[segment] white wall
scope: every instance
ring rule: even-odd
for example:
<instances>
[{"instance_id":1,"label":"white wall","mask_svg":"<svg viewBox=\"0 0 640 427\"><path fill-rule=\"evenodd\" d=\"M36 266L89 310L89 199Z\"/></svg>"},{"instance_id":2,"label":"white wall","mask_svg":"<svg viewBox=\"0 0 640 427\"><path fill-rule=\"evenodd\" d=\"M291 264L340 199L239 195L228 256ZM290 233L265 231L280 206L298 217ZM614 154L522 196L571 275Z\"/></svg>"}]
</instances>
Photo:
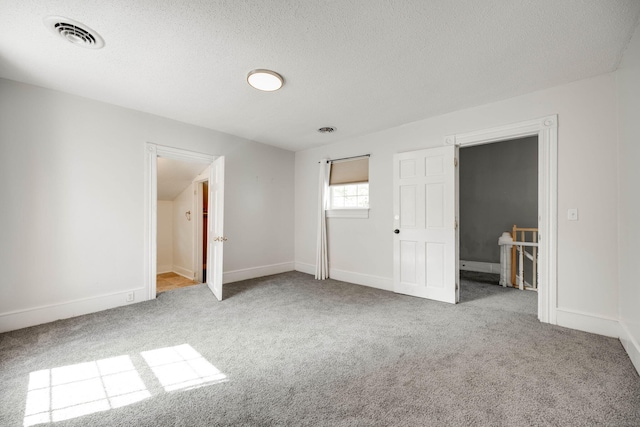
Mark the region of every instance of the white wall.
<instances>
[{"instance_id":1,"label":"white wall","mask_svg":"<svg viewBox=\"0 0 640 427\"><path fill-rule=\"evenodd\" d=\"M626 51L622 62L617 72L619 124L618 166L619 176L619 260L619 302L621 333L621 340L639 373L640 371L640 282L637 264L640 259L640 190L640 90L640 26L638 26Z\"/></svg>"},{"instance_id":2,"label":"white wall","mask_svg":"<svg viewBox=\"0 0 640 427\"><path fill-rule=\"evenodd\" d=\"M164 201L158 200L157 209L157 270L158 274L173 271L173 201Z\"/></svg>"},{"instance_id":3,"label":"white wall","mask_svg":"<svg viewBox=\"0 0 640 427\"><path fill-rule=\"evenodd\" d=\"M463 110L371 134L349 139L327 146L296 153L295 252L297 269L311 272L315 261L315 244L317 213L317 161L323 157L334 158L370 153L370 219L350 219L332 218L328 220L330 269L338 272L337 277L350 277L354 282L388 288L392 286L393 261L392 244L393 229L392 194L392 157L394 153L442 145L446 135L480 130L555 114L559 116L558 139L558 323L612 335L616 335L618 314L617 257L617 172L615 74L609 74L576 82L473 108ZM580 221L567 222L567 208L579 208Z\"/></svg>"},{"instance_id":4,"label":"white wall","mask_svg":"<svg viewBox=\"0 0 640 427\"><path fill-rule=\"evenodd\" d=\"M144 186L145 142L151 142L226 157L225 234L229 239L225 245L224 270L228 280L243 274L254 276L293 268L293 196L294 153L226 134L123 108L7 80L0 80L0 183L2 236L0 240L0 270L3 276L0 291L0 332L124 304L128 293L135 290L136 300L143 295L144 214Z\"/></svg>"},{"instance_id":5,"label":"white wall","mask_svg":"<svg viewBox=\"0 0 640 427\"><path fill-rule=\"evenodd\" d=\"M194 251L193 241L194 235L194 230L193 226L195 219L193 203L194 198L193 191L193 185L188 185L173 201L173 271L188 278L193 279ZM188 210L192 212L192 221L188 220L185 214Z\"/></svg>"}]
</instances>

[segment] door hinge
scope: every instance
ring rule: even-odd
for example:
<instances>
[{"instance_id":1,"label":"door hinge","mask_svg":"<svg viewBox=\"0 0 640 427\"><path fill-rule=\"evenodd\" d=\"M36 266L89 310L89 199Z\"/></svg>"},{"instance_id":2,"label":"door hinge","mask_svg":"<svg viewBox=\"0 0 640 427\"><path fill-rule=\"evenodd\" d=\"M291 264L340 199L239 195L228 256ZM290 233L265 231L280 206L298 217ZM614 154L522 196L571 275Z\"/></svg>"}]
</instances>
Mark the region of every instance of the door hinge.
<instances>
[{"instance_id":1,"label":"door hinge","mask_svg":"<svg viewBox=\"0 0 640 427\"><path fill-rule=\"evenodd\" d=\"M454 167L457 167L458 165L458 159L454 157Z\"/></svg>"},{"instance_id":2,"label":"door hinge","mask_svg":"<svg viewBox=\"0 0 640 427\"><path fill-rule=\"evenodd\" d=\"M458 221L456 218L454 221L454 229L456 229L457 231L458 225Z\"/></svg>"},{"instance_id":3,"label":"door hinge","mask_svg":"<svg viewBox=\"0 0 640 427\"><path fill-rule=\"evenodd\" d=\"M459 289L459 285L457 282L455 285L455 290L458 291Z\"/></svg>"}]
</instances>

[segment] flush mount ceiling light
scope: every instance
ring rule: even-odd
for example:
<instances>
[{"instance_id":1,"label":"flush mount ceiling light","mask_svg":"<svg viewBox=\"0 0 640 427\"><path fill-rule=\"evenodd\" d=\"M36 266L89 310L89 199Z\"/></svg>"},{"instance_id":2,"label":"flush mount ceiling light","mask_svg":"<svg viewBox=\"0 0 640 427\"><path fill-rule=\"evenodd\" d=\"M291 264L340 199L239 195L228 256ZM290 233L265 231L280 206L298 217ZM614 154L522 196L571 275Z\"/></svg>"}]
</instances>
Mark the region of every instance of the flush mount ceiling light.
<instances>
[{"instance_id":1,"label":"flush mount ceiling light","mask_svg":"<svg viewBox=\"0 0 640 427\"><path fill-rule=\"evenodd\" d=\"M94 49L98 49L103 47L105 43L101 36L85 25L81 23L71 19L58 16L49 16L44 18L44 25L48 28L55 34L69 42L77 46Z\"/></svg>"},{"instance_id":2,"label":"flush mount ceiling light","mask_svg":"<svg viewBox=\"0 0 640 427\"><path fill-rule=\"evenodd\" d=\"M336 129L335 127L322 127L318 129L318 132L325 134L331 133L337 130Z\"/></svg>"},{"instance_id":3,"label":"flush mount ceiling light","mask_svg":"<svg viewBox=\"0 0 640 427\"><path fill-rule=\"evenodd\" d=\"M275 91L281 88L284 82L282 76L275 72L270 70L262 69L257 69L248 73L247 78L248 84L256 89L263 91Z\"/></svg>"}]
</instances>

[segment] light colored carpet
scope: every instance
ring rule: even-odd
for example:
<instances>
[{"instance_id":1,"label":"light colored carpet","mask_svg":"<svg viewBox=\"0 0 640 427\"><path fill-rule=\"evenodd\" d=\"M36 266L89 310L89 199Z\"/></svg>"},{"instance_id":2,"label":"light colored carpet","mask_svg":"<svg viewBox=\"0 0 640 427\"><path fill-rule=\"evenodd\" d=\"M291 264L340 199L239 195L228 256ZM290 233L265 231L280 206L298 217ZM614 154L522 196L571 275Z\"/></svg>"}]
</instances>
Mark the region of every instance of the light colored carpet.
<instances>
[{"instance_id":1,"label":"light colored carpet","mask_svg":"<svg viewBox=\"0 0 640 427\"><path fill-rule=\"evenodd\" d=\"M162 293L159 299L0 335L0 426L20 426L43 417L62 418L77 410L85 415L59 422L55 426L209 426L218 425L409 426L442 425L519 426L640 425L640 380L618 340L539 323L535 317L536 294L483 283L462 282L462 304L450 305L330 280L320 282L305 274L294 272L226 285L224 302L217 302L204 284ZM88 384L102 389L79 393L73 385ZM115 360L126 366L115 374L109 363ZM142 400L128 404L117 396ZM96 366L99 374L86 374L87 369ZM79 363L85 373L76 373Z\"/></svg>"}]
</instances>

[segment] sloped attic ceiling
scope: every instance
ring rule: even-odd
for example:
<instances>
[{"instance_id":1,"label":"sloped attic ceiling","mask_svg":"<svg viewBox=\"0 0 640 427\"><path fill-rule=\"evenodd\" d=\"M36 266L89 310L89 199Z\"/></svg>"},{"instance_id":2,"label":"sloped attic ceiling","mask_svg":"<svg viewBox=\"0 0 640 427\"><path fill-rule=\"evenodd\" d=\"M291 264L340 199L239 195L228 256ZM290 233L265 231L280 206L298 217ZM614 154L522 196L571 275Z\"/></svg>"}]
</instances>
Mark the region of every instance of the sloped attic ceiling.
<instances>
[{"instance_id":1,"label":"sloped attic ceiling","mask_svg":"<svg viewBox=\"0 0 640 427\"><path fill-rule=\"evenodd\" d=\"M192 184L193 180L207 169L209 165L201 163L189 162L171 159L169 158L159 157L157 160L157 196L158 200L168 201L172 201L181 193Z\"/></svg>"}]
</instances>

